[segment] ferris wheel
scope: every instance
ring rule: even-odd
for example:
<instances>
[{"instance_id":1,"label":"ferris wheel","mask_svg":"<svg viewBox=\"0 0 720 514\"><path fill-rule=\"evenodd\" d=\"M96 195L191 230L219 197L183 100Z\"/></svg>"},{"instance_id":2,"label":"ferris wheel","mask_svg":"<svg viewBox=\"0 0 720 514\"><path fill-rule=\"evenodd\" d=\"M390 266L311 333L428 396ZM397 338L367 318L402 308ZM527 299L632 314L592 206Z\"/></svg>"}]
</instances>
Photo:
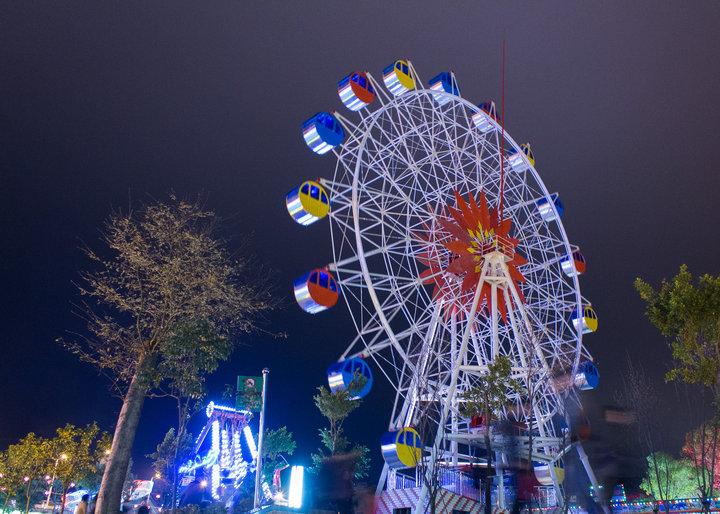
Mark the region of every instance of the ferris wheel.
<instances>
[{"instance_id":1,"label":"ferris wheel","mask_svg":"<svg viewBox=\"0 0 720 514\"><path fill-rule=\"evenodd\" d=\"M424 86L410 61L397 60L382 71L382 85L368 72L352 73L338 83L338 95L351 114L319 112L303 124L303 137L315 154L333 153L337 160L333 177L304 182L285 197L288 210L297 223L309 225L327 216L330 223L333 252L331 264L308 272L294 282L296 301L309 313L322 312L344 297L358 334L328 371L330 387L344 389L358 373L369 379L357 398L370 393L374 368L392 384L396 393L384 443L385 471L413 467L424 448L434 452L435 460L451 468L470 462L483 425L492 421L462 418L462 393L474 387L499 355L510 359L513 376L524 385L525 393L509 392L509 403L499 416L536 435L533 457L541 471L538 478L556 486L562 481L561 454L567 450L567 402L578 404L576 389L596 388L599 374L582 342L583 335L597 329L597 316L580 291L579 275L585 271L585 259L577 247L570 244L561 220L564 210L558 194L549 192L534 167L535 159L529 144L518 144L506 133L493 103L474 104L462 98L454 73L440 73ZM420 444L416 429L420 417L431 422L434 444Z\"/></svg>"}]
</instances>

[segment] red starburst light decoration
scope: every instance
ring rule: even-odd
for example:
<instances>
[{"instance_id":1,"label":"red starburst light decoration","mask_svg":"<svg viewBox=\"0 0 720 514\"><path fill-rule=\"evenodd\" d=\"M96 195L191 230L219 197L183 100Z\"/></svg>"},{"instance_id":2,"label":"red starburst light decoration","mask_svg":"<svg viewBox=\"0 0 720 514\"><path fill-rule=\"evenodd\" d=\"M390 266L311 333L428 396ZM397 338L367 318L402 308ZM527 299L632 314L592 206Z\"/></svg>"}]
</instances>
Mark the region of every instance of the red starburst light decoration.
<instances>
[{"instance_id":1,"label":"red starburst light decoration","mask_svg":"<svg viewBox=\"0 0 720 514\"><path fill-rule=\"evenodd\" d=\"M418 261L429 267L419 275L424 284L435 284L433 299L445 302L447 311L468 312L488 256L497 252L501 253L513 286L521 301L526 301L517 283L526 281L517 267L527 263L526 259L514 251L520 241L509 236L512 223L510 218L499 220L498 211L489 209L485 195L482 191L477 202L470 194L468 203L455 190L456 207L446 206L449 215L435 216L434 230L425 225L426 236L416 236L425 247L417 256ZM489 315L492 295L490 282L483 281L479 304L482 311ZM507 308L504 296L500 290L497 295L497 308L503 320L507 323ZM509 298L513 303L513 297L510 293Z\"/></svg>"}]
</instances>

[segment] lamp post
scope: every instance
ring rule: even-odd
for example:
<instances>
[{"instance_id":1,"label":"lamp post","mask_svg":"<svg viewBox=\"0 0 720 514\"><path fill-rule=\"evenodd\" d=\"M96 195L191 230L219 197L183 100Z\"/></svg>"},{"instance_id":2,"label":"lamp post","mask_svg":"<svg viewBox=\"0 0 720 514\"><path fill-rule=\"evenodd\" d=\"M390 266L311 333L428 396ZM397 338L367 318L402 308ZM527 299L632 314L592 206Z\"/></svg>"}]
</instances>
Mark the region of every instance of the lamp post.
<instances>
[{"instance_id":1,"label":"lamp post","mask_svg":"<svg viewBox=\"0 0 720 514\"><path fill-rule=\"evenodd\" d=\"M67 460L67 455L63 453L56 460L53 473L52 478L50 482L50 486L47 493L47 497L42 508L46 509L48 508L48 504L51 498L55 477L56 479L56 471L58 464L60 460Z\"/></svg>"},{"instance_id":2,"label":"lamp post","mask_svg":"<svg viewBox=\"0 0 720 514\"><path fill-rule=\"evenodd\" d=\"M255 485L254 498L254 508L257 509L260 505L261 478L262 470L262 451L263 451L265 407L267 378L269 373L269 368L264 368L262 371L263 376L262 397L261 411L259 425L258 445L257 452Z\"/></svg>"}]
</instances>

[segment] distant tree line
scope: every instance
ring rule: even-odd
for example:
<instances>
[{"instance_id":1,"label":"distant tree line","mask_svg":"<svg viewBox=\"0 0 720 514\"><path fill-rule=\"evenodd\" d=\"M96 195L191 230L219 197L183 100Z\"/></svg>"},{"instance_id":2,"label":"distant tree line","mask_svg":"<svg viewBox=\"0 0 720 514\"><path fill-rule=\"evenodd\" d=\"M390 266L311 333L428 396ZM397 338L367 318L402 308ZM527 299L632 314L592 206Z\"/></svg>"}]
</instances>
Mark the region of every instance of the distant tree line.
<instances>
[{"instance_id":1,"label":"distant tree line","mask_svg":"<svg viewBox=\"0 0 720 514\"><path fill-rule=\"evenodd\" d=\"M19 510L27 513L32 505L47 503L51 505L59 503L64 511L66 494L72 489L82 489L97 490L111 448L111 436L106 432L102 432L95 423L82 427L78 427L68 424L56 430L56 435L49 439L30 433L0 453L0 504L3 512L10 510Z\"/></svg>"}]
</instances>

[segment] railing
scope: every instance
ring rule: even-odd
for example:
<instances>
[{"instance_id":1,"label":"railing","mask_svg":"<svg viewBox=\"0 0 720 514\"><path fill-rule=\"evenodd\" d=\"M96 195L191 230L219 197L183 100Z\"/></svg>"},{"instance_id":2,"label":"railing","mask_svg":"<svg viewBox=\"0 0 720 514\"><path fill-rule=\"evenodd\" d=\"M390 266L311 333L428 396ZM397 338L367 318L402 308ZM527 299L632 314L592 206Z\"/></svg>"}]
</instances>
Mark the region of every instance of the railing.
<instances>
[{"instance_id":1,"label":"railing","mask_svg":"<svg viewBox=\"0 0 720 514\"><path fill-rule=\"evenodd\" d=\"M455 471L442 468L438 470L438 481L441 488L475 500L481 500L482 496L480 489L475 488L472 478ZM414 479L400 474L392 474L388 482L388 490L422 487L422 477L418 475L422 471L418 468L416 471L417 475Z\"/></svg>"},{"instance_id":2,"label":"railing","mask_svg":"<svg viewBox=\"0 0 720 514\"><path fill-rule=\"evenodd\" d=\"M701 512L703 509L702 501L698 498L671 500L667 505L659 503L657 506L659 514L691 512ZM618 502L614 501L610 503L614 512L623 513L637 513L654 512L653 506L653 502L648 500L638 500L634 501ZM710 498L707 503L710 511L720 511L720 498Z\"/></svg>"},{"instance_id":3,"label":"railing","mask_svg":"<svg viewBox=\"0 0 720 514\"><path fill-rule=\"evenodd\" d=\"M512 259L514 255L514 251L515 247L510 240L504 237L497 235L493 236L494 241L494 245L497 251Z\"/></svg>"},{"instance_id":4,"label":"railing","mask_svg":"<svg viewBox=\"0 0 720 514\"><path fill-rule=\"evenodd\" d=\"M403 489L409 489L417 487L415 479L400 474L392 473L389 478L387 486L388 490Z\"/></svg>"}]
</instances>

